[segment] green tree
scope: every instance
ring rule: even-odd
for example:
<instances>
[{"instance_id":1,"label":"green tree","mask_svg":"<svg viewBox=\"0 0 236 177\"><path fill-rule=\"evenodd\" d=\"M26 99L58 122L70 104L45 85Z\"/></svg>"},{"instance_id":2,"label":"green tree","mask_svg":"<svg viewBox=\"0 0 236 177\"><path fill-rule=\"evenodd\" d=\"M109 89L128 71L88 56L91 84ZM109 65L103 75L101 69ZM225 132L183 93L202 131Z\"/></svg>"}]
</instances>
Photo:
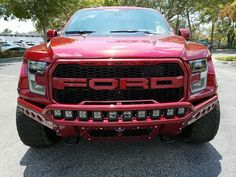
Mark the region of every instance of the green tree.
<instances>
[{"instance_id":1,"label":"green tree","mask_svg":"<svg viewBox=\"0 0 236 177\"><path fill-rule=\"evenodd\" d=\"M7 35L12 33L13 32L9 29L7 28L3 30L2 33L2 34Z\"/></svg>"},{"instance_id":2,"label":"green tree","mask_svg":"<svg viewBox=\"0 0 236 177\"><path fill-rule=\"evenodd\" d=\"M0 19L2 16L5 20L9 20L8 19L11 15L9 11L7 9L7 0L0 0Z\"/></svg>"},{"instance_id":3,"label":"green tree","mask_svg":"<svg viewBox=\"0 0 236 177\"><path fill-rule=\"evenodd\" d=\"M59 0L61 1L55 0L8 0L7 5L9 12L10 12L16 17L20 19L31 19L36 22L37 26L37 30L38 28L42 33L45 40L46 38L46 31L49 25L49 23L50 19L55 17L56 16L61 13L62 9L68 4L70 5L78 1L74 0Z\"/></svg>"},{"instance_id":4,"label":"green tree","mask_svg":"<svg viewBox=\"0 0 236 177\"><path fill-rule=\"evenodd\" d=\"M221 16L222 23L227 24L227 28L228 27L226 31L227 31L227 39L228 47L232 47L236 45L235 37L236 35L236 0L232 1L234 2L230 2L225 5L222 9L220 13L220 18Z\"/></svg>"},{"instance_id":5,"label":"green tree","mask_svg":"<svg viewBox=\"0 0 236 177\"><path fill-rule=\"evenodd\" d=\"M211 26L210 41L212 45L211 45L213 48L214 40L214 36L216 24L219 19L219 16L221 8L226 5L229 1L230 0L213 0L215 1L209 0L197 0L199 1L195 1L196 8L199 12L200 15L204 22L209 24L210 22Z\"/></svg>"}]
</instances>

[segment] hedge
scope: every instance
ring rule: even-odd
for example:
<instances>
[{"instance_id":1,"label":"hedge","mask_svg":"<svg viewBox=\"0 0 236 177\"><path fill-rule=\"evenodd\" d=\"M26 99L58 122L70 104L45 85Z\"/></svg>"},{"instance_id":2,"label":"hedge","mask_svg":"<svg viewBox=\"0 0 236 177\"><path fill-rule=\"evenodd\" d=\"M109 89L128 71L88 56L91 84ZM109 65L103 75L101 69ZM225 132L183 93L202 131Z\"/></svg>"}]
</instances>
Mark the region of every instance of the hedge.
<instances>
[{"instance_id":1,"label":"hedge","mask_svg":"<svg viewBox=\"0 0 236 177\"><path fill-rule=\"evenodd\" d=\"M223 57L215 57L216 60L225 61L236 61L236 56L227 56Z\"/></svg>"},{"instance_id":2,"label":"hedge","mask_svg":"<svg viewBox=\"0 0 236 177\"><path fill-rule=\"evenodd\" d=\"M7 58L18 57L22 57L23 55L23 53L21 52L7 51L3 52L0 52L0 59L3 58Z\"/></svg>"}]
</instances>

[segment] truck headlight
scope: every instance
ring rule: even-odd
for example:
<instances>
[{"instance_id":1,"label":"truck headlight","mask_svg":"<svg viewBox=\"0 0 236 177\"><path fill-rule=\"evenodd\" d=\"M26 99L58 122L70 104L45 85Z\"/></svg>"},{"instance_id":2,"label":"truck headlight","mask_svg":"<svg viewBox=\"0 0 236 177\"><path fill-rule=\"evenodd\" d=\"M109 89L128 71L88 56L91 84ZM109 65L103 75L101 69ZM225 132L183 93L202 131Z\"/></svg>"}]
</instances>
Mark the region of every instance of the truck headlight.
<instances>
[{"instance_id":1,"label":"truck headlight","mask_svg":"<svg viewBox=\"0 0 236 177\"><path fill-rule=\"evenodd\" d=\"M39 74L44 74L46 70L47 63L43 62L41 62L29 61L28 64L28 71L29 87L31 92L42 95L46 95L45 94L46 87L42 85L38 85L36 82L36 75Z\"/></svg>"},{"instance_id":2,"label":"truck headlight","mask_svg":"<svg viewBox=\"0 0 236 177\"><path fill-rule=\"evenodd\" d=\"M207 85L207 76L208 70L207 63L207 59L199 59L201 60L197 60L191 61L189 62L192 70L193 75L195 73L199 73L200 75L200 80L197 82L191 84L191 93L195 93L205 89Z\"/></svg>"}]
</instances>

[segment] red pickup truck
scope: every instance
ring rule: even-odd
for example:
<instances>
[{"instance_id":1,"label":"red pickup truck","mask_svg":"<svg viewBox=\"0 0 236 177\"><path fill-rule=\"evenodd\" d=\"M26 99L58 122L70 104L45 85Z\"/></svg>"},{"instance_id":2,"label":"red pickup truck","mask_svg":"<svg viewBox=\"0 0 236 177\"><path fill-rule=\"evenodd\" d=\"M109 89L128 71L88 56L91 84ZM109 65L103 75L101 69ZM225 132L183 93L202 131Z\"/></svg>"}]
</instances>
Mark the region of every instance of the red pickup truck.
<instances>
[{"instance_id":1,"label":"red pickup truck","mask_svg":"<svg viewBox=\"0 0 236 177\"><path fill-rule=\"evenodd\" d=\"M158 136L164 141L170 141L178 134L187 143L203 143L212 140L218 131L220 120L220 114L215 73L211 55L207 47L189 41L189 33L187 29L180 29L177 36L163 16L157 10L134 7L101 7L80 10L74 14L59 34L55 29L47 32L48 42L31 48L27 49L24 55L20 76L18 90L19 96L17 102L16 120L18 133L23 143L29 146L36 147L46 146L54 144L59 137L65 138L68 143L76 143L80 136L89 141L98 140L134 140L138 139L145 140L150 140Z\"/></svg>"}]
</instances>

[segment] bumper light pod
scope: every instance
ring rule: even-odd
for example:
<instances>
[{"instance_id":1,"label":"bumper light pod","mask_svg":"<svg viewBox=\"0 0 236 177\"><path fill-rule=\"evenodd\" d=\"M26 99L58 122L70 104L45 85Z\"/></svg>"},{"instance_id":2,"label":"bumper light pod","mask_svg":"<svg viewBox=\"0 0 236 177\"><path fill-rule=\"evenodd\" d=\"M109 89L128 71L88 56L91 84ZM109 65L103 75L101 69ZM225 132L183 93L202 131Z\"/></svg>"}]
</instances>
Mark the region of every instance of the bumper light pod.
<instances>
[{"instance_id":1,"label":"bumper light pod","mask_svg":"<svg viewBox=\"0 0 236 177\"><path fill-rule=\"evenodd\" d=\"M147 115L147 111L138 111L137 113L137 117L139 120L143 120L146 119Z\"/></svg>"},{"instance_id":2,"label":"bumper light pod","mask_svg":"<svg viewBox=\"0 0 236 177\"><path fill-rule=\"evenodd\" d=\"M103 117L102 112L93 112L93 119L96 121L102 121L103 119Z\"/></svg>"},{"instance_id":3,"label":"bumper light pod","mask_svg":"<svg viewBox=\"0 0 236 177\"><path fill-rule=\"evenodd\" d=\"M74 116L73 111L66 110L64 113L64 116L66 120L74 120L75 117Z\"/></svg>"},{"instance_id":4,"label":"bumper light pod","mask_svg":"<svg viewBox=\"0 0 236 177\"><path fill-rule=\"evenodd\" d=\"M184 116L185 114L186 109L184 108L179 108L177 114L179 116Z\"/></svg>"},{"instance_id":5,"label":"bumper light pod","mask_svg":"<svg viewBox=\"0 0 236 177\"><path fill-rule=\"evenodd\" d=\"M173 117L175 113L175 109L167 109L166 112L166 117L169 118Z\"/></svg>"},{"instance_id":6,"label":"bumper light pod","mask_svg":"<svg viewBox=\"0 0 236 177\"><path fill-rule=\"evenodd\" d=\"M58 119L63 117L62 111L60 110L54 110L53 113L55 118L59 118Z\"/></svg>"},{"instance_id":7,"label":"bumper light pod","mask_svg":"<svg viewBox=\"0 0 236 177\"><path fill-rule=\"evenodd\" d=\"M159 110L153 110L152 113L151 117L153 118L151 119L159 119L161 115L161 111Z\"/></svg>"},{"instance_id":8,"label":"bumper light pod","mask_svg":"<svg viewBox=\"0 0 236 177\"><path fill-rule=\"evenodd\" d=\"M123 112L123 113L122 117L124 121L128 121L132 119L132 112L130 111L127 111Z\"/></svg>"},{"instance_id":9,"label":"bumper light pod","mask_svg":"<svg viewBox=\"0 0 236 177\"><path fill-rule=\"evenodd\" d=\"M114 121L118 120L118 116L117 112L110 112L109 111L108 116L109 121Z\"/></svg>"},{"instance_id":10,"label":"bumper light pod","mask_svg":"<svg viewBox=\"0 0 236 177\"><path fill-rule=\"evenodd\" d=\"M81 120L88 120L88 115L87 111L79 111L78 114L78 119Z\"/></svg>"}]
</instances>

